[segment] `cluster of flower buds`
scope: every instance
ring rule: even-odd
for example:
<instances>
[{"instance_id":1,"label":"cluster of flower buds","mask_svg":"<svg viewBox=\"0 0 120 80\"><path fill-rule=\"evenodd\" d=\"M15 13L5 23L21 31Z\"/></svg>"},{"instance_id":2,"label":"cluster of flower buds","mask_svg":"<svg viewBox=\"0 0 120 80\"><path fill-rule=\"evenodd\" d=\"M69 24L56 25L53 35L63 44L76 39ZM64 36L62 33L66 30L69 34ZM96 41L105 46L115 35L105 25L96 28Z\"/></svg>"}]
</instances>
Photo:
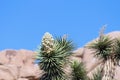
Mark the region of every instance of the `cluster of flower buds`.
<instances>
[{"instance_id":1,"label":"cluster of flower buds","mask_svg":"<svg viewBox=\"0 0 120 80\"><path fill-rule=\"evenodd\" d=\"M53 51L53 47L54 41L53 37L50 33L46 32L43 37L42 40L42 44L44 48L44 51L47 53L51 53L49 52Z\"/></svg>"}]
</instances>

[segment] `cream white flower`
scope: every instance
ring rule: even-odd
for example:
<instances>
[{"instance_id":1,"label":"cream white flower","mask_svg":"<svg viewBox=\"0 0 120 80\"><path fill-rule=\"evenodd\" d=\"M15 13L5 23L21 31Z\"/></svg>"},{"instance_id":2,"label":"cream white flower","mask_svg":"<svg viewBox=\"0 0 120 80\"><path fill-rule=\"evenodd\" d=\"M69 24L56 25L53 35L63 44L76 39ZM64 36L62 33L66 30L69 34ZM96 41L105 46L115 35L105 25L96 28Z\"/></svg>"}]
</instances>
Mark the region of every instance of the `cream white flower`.
<instances>
[{"instance_id":1,"label":"cream white flower","mask_svg":"<svg viewBox=\"0 0 120 80\"><path fill-rule=\"evenodd\" d=\"M46 32L43 37L42 40L42 44L44 47L44 51L48 53L49 53L53 50L53 46L54 40L52 35L48 32Z\"/></svg>"}]
</instances>

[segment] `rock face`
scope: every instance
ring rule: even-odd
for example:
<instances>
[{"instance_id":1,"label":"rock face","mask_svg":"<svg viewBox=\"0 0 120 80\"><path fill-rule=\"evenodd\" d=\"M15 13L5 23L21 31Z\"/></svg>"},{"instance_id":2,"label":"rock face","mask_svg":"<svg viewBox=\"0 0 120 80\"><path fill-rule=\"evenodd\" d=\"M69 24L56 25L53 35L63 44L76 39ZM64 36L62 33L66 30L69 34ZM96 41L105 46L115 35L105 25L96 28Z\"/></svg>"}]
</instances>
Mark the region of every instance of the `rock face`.
<instances>
[{"instance_id":1,"label":"rock face","mask_svg":"<svg viewBox=\"0 0 120 80\"><path fill-rule=\"evenodd\" d=\"M38 80L40 76L41 71L39 69L38 65L34 63L35 60L34 55L35 57L35 53L31 51L25 50L17 50L19 51L13 50L3 50L5 51L1 51L0 54L0 80Z\"/></svg>"},{"instance_id":2,"label":"rock face","mask_svg":"<svg viewBox=\"0 0 120 80\"><path fill-rule=\"evenodd\" d=\"M35 53L33 51L23 50L5 50L0 52L0 80L39 80L39 78L42 74L42 73L41 69L40 71L38 65L34 63L35 59L34 56L35 58ZM76 60L80 62L82 61L85 65L87 72L88 76L90 76L91 77L93 72L95 72L98 67L99 69L101 62L102 64L102 60L98 60L97 57L96 59L92 53L92 50L85 48L80 48L76 50L75 50L72 55L71 57L70 55L70 61L72 61ZM117 32L113 32L106 35L108 35L112 38L120 38L120 33L119 31L115 31ZM120 66L117 66L116 71L115 79L118 80L120 80ZM68 75L68 78L71 71L70 67L67 67L65 70Z\"/></svg>"}]
</instances>

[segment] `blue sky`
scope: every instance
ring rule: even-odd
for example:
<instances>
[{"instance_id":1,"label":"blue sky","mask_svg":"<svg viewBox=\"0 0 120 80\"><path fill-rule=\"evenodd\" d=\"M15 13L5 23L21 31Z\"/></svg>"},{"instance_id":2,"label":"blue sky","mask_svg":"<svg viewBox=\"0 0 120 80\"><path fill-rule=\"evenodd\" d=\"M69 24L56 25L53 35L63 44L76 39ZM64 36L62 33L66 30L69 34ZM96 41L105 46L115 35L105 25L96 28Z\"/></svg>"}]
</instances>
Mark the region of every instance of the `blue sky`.
<instances>
[{"instance_id":1,"label":"blue sky","mask_svg":"<svg viewBox=\"0 0 120 80\"><path fill-rule=\"evenodd\" d=\"M100 29L103 25L107 24L107 27L105 33L107 33L113 31L120 30L120 0L0 0L0 50L7 49L21 49L36 50L37 47L40 43L42 36L45 32L49 32L55 36L61 36L65 34L68 34L69 39L73 40L77 48L82 46L91 40L97 37Z\"/></svg>"}]
</instances>

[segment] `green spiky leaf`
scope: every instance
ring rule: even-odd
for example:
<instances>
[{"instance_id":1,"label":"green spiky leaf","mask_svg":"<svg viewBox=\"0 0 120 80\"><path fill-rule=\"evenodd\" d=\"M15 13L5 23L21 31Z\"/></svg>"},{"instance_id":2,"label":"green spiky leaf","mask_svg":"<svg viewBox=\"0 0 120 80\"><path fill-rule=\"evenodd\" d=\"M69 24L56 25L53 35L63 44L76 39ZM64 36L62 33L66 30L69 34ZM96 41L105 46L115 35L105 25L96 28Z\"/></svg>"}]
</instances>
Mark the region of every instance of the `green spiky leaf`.
<instances>
[{"instance_id":1,"label":"green spiky leaf","mask_svg":"<svg viewBox=\"0 0 120 80\"><path fill-rule=\"evenodd\" d=\"M72 70L72 80L87 80L88 79L86 71L83 64L84 63L80 63L76 61L74 61L71 66Z\"/></svg>"},{"instance_id":2,"label":"green spiky leaf","mask_svg":"<svg viewBox=\"0 0 120 80\"><path fill-rule=\"evenodd\" d=\"M87 46L87 48L93 49L94 51L95 56L100 57L98 58L103 58L104 60L108 59L106 58L111 55L111 51L113 46L113 40L109 38L111 37L103 35L101 37L100 36L98 40L97 38L97 40L92 42L92 43Z\"/></svg>"}]
</instances>

